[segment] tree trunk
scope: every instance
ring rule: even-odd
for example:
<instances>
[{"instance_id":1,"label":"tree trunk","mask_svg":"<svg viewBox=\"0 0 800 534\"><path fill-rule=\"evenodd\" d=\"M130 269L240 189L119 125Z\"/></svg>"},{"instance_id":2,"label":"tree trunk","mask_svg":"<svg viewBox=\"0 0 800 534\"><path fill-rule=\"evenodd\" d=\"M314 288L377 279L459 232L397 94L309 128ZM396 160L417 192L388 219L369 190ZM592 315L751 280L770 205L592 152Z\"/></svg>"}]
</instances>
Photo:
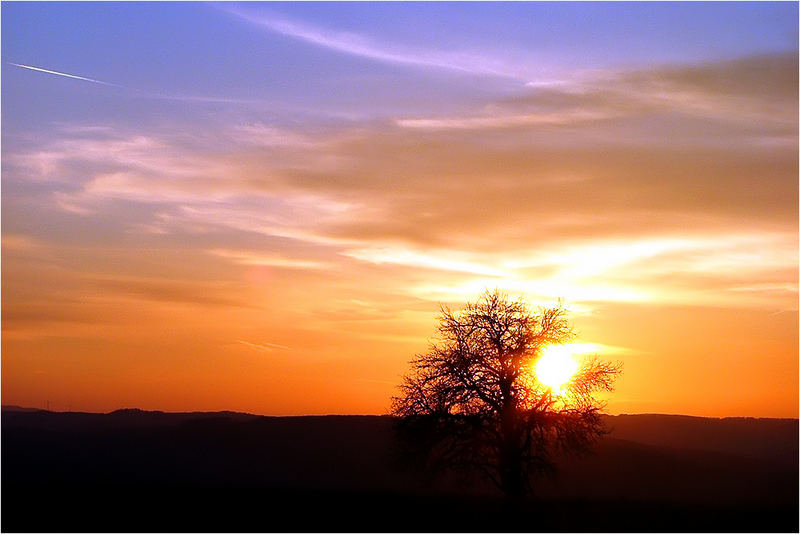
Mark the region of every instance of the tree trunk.
<instances>
[{"instance_id":1,"label":"tree trunk","mask_svg":"<svg viewBox=\"0 0 800 534\"><path fill-rule=\"evenodd\" d=\"M522 468L520 455L517 448L509 445L508 449L504 452L504 456L501 462L501 483L503 491L507 496L512 498L521 497L524 493L524 487L522 473Z\"/></svg>"},{"instance_id":2,"label":"tree trunk","mask_svg":"<svg viewBox=\"0 0 800 534\"><path fill-rule=\"evenodd\" d=\"M521 434L516 407L510 395L507 395L509 401L504 408L501 423L503 439L500 462L500 472L502 488L507 497L514 499L521 497L524 493L521 441Z\"/></svg>"}]
</instances>

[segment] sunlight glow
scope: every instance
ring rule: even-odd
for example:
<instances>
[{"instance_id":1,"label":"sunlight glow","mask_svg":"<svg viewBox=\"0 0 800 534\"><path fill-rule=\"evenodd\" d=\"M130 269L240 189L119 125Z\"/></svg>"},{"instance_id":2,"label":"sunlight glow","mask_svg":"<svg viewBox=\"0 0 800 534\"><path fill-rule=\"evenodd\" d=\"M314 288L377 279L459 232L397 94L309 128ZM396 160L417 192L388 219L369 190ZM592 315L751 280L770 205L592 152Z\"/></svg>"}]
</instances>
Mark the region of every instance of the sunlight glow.
<instances>
[{"instance_id":1,"label":"sunlight glow","mask_svg":"<svg viewBox=\"0 0 800 534\"><path fill-rule=\"evenodd\" d=\"M534 371L538 381L550 388L554 394L559 394L563 385L569 381L578 369L579 365L575 358L575 354L581 351L570 344L562 345L551 345L544 348L541 356L536 363Z\"/></svg>"}]
</instances>

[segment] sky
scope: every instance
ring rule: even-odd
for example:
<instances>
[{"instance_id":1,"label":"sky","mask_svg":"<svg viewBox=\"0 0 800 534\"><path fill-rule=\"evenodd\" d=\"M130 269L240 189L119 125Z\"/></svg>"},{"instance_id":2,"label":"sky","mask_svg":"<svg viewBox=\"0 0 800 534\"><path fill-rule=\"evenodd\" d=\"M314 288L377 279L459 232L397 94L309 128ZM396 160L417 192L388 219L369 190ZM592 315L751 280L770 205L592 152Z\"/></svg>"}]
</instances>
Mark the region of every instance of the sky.
<instances>
[{"instance_id":1,"label":"sky","mask_svg":"<svg viewBox=\"0 0 800 534\"><path fill-rule=\"evenodd\" d=\"M583 347L606 360L622 362L624 371L607 403L609 413L677 413L707 416L798 417L798 4L793 2L223 3L21 2L2 5L2 403L61 410L106 411L129 407L170 411L231 410L272 415L386 413L410 359L433 341L440 305L457 308L489 288L524 298L533 308L564 301Z\"/></svg>"}]
</instances>

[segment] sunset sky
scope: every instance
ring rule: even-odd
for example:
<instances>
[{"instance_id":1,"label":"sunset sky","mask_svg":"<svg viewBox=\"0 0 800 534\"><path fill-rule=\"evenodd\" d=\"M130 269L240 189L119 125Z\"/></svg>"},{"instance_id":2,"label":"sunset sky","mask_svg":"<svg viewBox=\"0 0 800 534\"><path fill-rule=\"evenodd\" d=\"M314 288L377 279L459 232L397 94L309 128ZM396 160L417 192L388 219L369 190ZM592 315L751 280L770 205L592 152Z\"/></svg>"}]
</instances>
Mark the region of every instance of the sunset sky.
<instances>
[{"instance_id":1,"label":"sunset sky","mask_svg":"<svg viewBox=\"0 0 800 534\"><path fill-rule=\"evenodd\" d=\"M608 405L609 412L798 417L798 3L247 3L20 3L2 4L2 404L104 412L125 407L179 411L223 409L263 414L385 413L410 360L434 335L440 302L455 307L497 287L538 306L564 299L582 343L603 358L623 362L624 372Z\"/></svg>"}]
</instances>

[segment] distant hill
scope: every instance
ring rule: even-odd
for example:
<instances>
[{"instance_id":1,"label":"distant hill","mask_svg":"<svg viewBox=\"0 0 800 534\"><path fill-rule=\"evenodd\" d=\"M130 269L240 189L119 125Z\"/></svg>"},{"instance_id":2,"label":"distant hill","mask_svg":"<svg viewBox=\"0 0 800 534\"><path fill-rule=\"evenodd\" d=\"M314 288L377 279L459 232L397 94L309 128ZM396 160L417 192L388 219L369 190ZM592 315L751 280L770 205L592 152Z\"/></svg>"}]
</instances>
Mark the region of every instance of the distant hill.
<instances>
[{"instance_id":1,"label":"distant hill","mask_svg":"<svg viewBox=\"0 0 800 534\"><path fill-rule=\"evenodd\" d=\"M430 483L423 474L410 472L395 462L390 416L336 416L266 417L230 412L174 413L121 410L107 414L63 413L2 407L2 497L4 530L46 530L50 520L55 530L116 530L113 511L126 502L137 509L138 521L155 520L155 509L173 501L176 509L158 509L179 523L156 523L157 530L263 530L261 509L279 518L302 515L306 529L381 531L383 525L368 524L379 509L391 514L391 501L419 508L440 522L439 504L466 510L483 509L485 523L468 521L455 530L493 530L490 511L502 506L492 488L477 481L446 480ZM797 531L798 469L798 420L792 419L701 418L650 414L607 416L606 423L611 432L600 441L592 454L562 461L557 478L541 481L537 488L540 500L529 506L549 506L538 514L552 532L605 524L604 530L646 530L649 515L672 514L667 530L682 530L680 521L695 521L689 530L740 530L740 526L761 532L766 524ZM618 517L606 523L582 523L568 511L571 505L592 513L626 510L630 520ZM195 517L184 524L170 515L194 502L206 502L206 509L194 511L213 515L207 524ZM336 515L338 507L356 506L335 522L325 523L321 516L304 517L302 502ZM27 506L43 500L68 515L41 516ZM81 502L105 503L91 515L69 516ZM414 527L413 517L396 518L407 530L435 530ZM505 530L527 529L523 523L505 524ZM376 511L369 512L349 500L357 499ZM58 517L73 517L73 523L58 523ZM152 530L145 521L132 530ZM240 503L252 502L253 510L238 507ZM343 528L323 528L334 523ZM710 509L716 519L707 518Z\"/></svg>"},{"instance_id":2,"label":"distant hill","mask_svg":"<svg viewBox=\"0 0 800 534\"><path fill-rule=\"evenodd\" d=\"M28 412L43 411L37 408L32 408L22 407L14 405L2 405L2 412Z\"/></svg>"},{"instance_id":3,"label":"distant hill","mask_svg":"<svg viewBox=\"0 0 800 534\"><path fill-rule=\"evenodd\" d=\"M710 418L676 415L638 414L628 415L606 416L606 425L611 430L610 437L654 446L713 451L745 456L784 464L798 461L798 419L728 417L724 418Z\"/></svg>"}]
</instances>

